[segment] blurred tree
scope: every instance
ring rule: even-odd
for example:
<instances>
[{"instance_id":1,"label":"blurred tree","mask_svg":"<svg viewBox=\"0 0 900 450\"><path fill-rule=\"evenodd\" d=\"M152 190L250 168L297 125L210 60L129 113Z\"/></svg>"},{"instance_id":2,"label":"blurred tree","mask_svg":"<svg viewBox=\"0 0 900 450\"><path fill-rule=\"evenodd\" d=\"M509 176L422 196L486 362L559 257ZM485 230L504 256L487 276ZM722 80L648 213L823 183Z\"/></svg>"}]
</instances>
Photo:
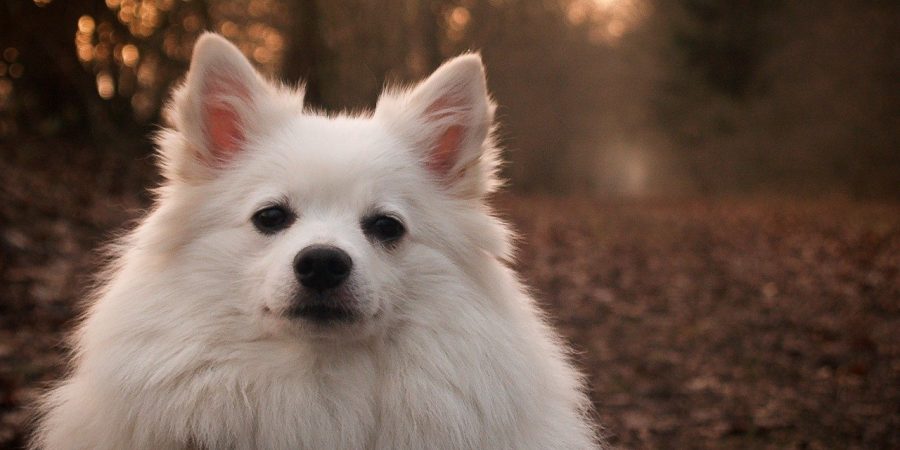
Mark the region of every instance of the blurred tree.
<instances>
[{"instance_id":1,"label":"blurred tree","mask_svg":"<svg viewBox=\"0 0 900 450\"><path fill-rule=\"evenodd\" d=\"M305 103L315 107L324 107L323 90L330 79L334 76L331 62L333 57L324 41L321 28L322 14L317 0L297 0L289 3L289 12L292 22L288 39L287 57L284 62L283 75L287 80L296 84L301 83L305 84Z\"/></svg>"},{"instance_id":2,"label":"blurred tree","mask_svg":"<svg viewBox=\"0 0 900 450\"><path fill-rule=\"evenodd\" d=\"M684 20L674 25L674 44L681 52L689 69L699 71L712 89L734 97L745 95L749 89L763 57L771 46L767 38L772 35L767 28L768 20L782 4L783 0L742 0L726 2L711 0L681 0Z\"/></svg>"},{"instance_id":3,"label":"blurred tree","mask_svg":"<svg viewBox=\"0 0 900 450\"><path fill-rule=\"evenodd\" d=\"M677 2L656 1L660 12L655 18L656 26L668 35L660 49L666 73L656 100L659 124L670 135L675 158L683 160L692 187L705 195L719 191L726 185L733 190L747 189L755 180L747 174L759 174L765 171L764 161L744 156L735 149L729 150L704 144L713 136L728 136L735 132L739 118L735 116L743 106L745 100L759 94L764 87L758 74L771 43L770 25L781 5L781 0L721 2L713 0L681 0Z\"/></svg>"},{"instance_id":4,"label":"blurred tree","mask_svg":"<svg viewBox=\"0 0 900 450\"><path fill-rule=\"evenodd\" d=\"M900 16L900 4L875 0L848 3L838 0L781 2L777 0L729 2L686 0L676 3L658 1L660 27L673 37L660 49L668 73L656 100L660 127L672 138L674 156L685 160L694 186L702 193L745 192L791 192L810 196L838 192L867 196L900 195L896 174L900 172L900 155L897 142L898 92L895 75L900 71L896 22Z\"/></svg>"}]
</instances>

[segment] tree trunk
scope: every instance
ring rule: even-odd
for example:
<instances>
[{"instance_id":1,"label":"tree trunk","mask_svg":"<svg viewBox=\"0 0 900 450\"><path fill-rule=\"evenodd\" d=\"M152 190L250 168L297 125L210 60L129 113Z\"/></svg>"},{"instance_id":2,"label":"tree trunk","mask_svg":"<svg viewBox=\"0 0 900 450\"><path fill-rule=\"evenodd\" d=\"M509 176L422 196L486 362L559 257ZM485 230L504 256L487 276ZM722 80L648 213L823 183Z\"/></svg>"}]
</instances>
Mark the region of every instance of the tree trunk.
<instances>
[{"instance_id":1,"label":"tree trunk","mask_svg":"<svg viewBox=\"0 0 900 450\"><path fill-rule=\"evenodd\" d=\"M328 103L328 82L331 78L333 62L330 50L324 41L321 27L322 17L322 11L317 0L297 0L289 3L291 18L294 24L288 31L289 46L284 58L283 70L285 78L291 83L305 83L305 103L310 106L317 107L325 107Z\"/></svg>"}]
</instances>

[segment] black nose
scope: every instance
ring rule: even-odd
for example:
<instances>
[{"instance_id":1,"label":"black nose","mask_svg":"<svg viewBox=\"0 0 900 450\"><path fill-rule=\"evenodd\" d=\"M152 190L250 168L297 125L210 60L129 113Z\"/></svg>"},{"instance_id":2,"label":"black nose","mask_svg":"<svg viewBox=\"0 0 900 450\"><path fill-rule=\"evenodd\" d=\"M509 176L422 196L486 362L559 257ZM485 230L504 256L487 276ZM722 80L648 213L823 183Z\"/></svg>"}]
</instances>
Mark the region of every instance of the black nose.
<instances>
[{"instance_id":1,"label":"black nose","mask_svg":"<svg viewBox=\"0 0 900 450\"><path fill-rule=\"evenodd\" d=\"M349 276L352 268L352 260L348 254L337 247L324 245L314 245L304 249L298 253L294 259L294 270L298 280L305 287L321 291L337 287Z\"/></svg>"}]
</instances>

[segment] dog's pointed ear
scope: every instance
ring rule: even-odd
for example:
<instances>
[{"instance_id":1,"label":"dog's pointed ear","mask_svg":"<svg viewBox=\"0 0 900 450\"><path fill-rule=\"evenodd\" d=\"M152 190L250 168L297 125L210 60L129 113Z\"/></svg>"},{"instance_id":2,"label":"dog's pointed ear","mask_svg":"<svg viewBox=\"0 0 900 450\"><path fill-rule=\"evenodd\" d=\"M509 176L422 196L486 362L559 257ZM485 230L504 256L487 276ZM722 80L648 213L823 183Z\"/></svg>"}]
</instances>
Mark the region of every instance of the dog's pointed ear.
<instances>
[{"instance_id":1,"label":"dog's pointed ear","mask_svg":"<svg viewBox=\"0 0 900 450\"><path fill-rule=\"evenodd\" d=\"M478 196L493 189L493 176L496 169L495 150L489 141L495 107L487 92L484 67L478 54L466 54L450 60L437 69L432 75L408 92L385 94L379 101L374 116L387 122L391 128L399 131L402 137L413 145L423 166L444 186L464 195Z\"/></svg>"},{"instance_id":2,"label":"dog's pointed ear","mask_svg":"<svg viewBox=\"0 0 900 450\"><path fill-rule=\"evenodd\" d=\"M175 165L180 177L199 170L219 168L227 164L244 148L250 136L264 126L266 112L273 102L272 88L258 73L239 49L221 36L211 33L204 33L197 41L194 48L189 71L184 84L175 92L168 119L186 141L180 148L182 155L164 155L168 166Z\"/></svg>"}]
</instances>

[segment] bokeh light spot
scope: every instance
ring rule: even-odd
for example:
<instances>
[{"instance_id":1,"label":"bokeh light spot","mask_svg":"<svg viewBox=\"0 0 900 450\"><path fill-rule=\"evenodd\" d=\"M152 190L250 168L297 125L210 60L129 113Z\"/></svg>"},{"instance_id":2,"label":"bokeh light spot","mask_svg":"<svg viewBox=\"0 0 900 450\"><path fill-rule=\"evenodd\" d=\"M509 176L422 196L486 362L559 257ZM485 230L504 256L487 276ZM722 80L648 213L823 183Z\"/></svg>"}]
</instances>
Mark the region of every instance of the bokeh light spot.
<instances>
[{"instance_id":1,"label":"bokeh light spot","mask_svg":"<svg viewBox=\"0 0 900 450\"><path fill-rule=\"evenodd\" d=\"M95 21L90 15L84 15L79 18L78 23L78 29L80 33L90 34L94 32L95 26Z\"/></svg>"},{"instance_id":2,"label":"bokeh light spot","mask_svg":"<svg viewBox=\"0 0 900 450\"><path fill-rule=\"evenodd\" d=\"M98 74L96 79L97 85L97 91L101 98L106 99L110 99L114 96L115 92L115 87L113 77L108 73L104 71Z\"/></svg>"},{"instance_id":3,"label":"bokeh light spot","mask_svg":"<svg viewBox=\"0 0 900 450\"><path fill-rule=\"evenodd\" d=\"M24 67L22 64L18 63L14 63L9 66L9 75L13 78L19 78L23 75L24 71Z\"/></svg>"},{"instance_id":4,"label":"bokeh light spot","mask_svg":"<svg viewBox=\"0 0 900 450\"><path fill-rule=\"evenodd\" d=\"M6 48L3 52L3 58L8 62L13 62L18 58L19 52L16 48L12 47L8 47L10 48Z\"/></svg>"},{"instance_id":5,"label":"bokeh light spot","mask_svg":"<svg viewBox=\"0 0 900 450\"><path fill-rule=\"evenodd\" d=\"M125 65L129 67L133 67L137 64L139 57L139 50L135 45L129 44L123 47L121 52L122 60Z\"/></svg>"}]
</instances>

